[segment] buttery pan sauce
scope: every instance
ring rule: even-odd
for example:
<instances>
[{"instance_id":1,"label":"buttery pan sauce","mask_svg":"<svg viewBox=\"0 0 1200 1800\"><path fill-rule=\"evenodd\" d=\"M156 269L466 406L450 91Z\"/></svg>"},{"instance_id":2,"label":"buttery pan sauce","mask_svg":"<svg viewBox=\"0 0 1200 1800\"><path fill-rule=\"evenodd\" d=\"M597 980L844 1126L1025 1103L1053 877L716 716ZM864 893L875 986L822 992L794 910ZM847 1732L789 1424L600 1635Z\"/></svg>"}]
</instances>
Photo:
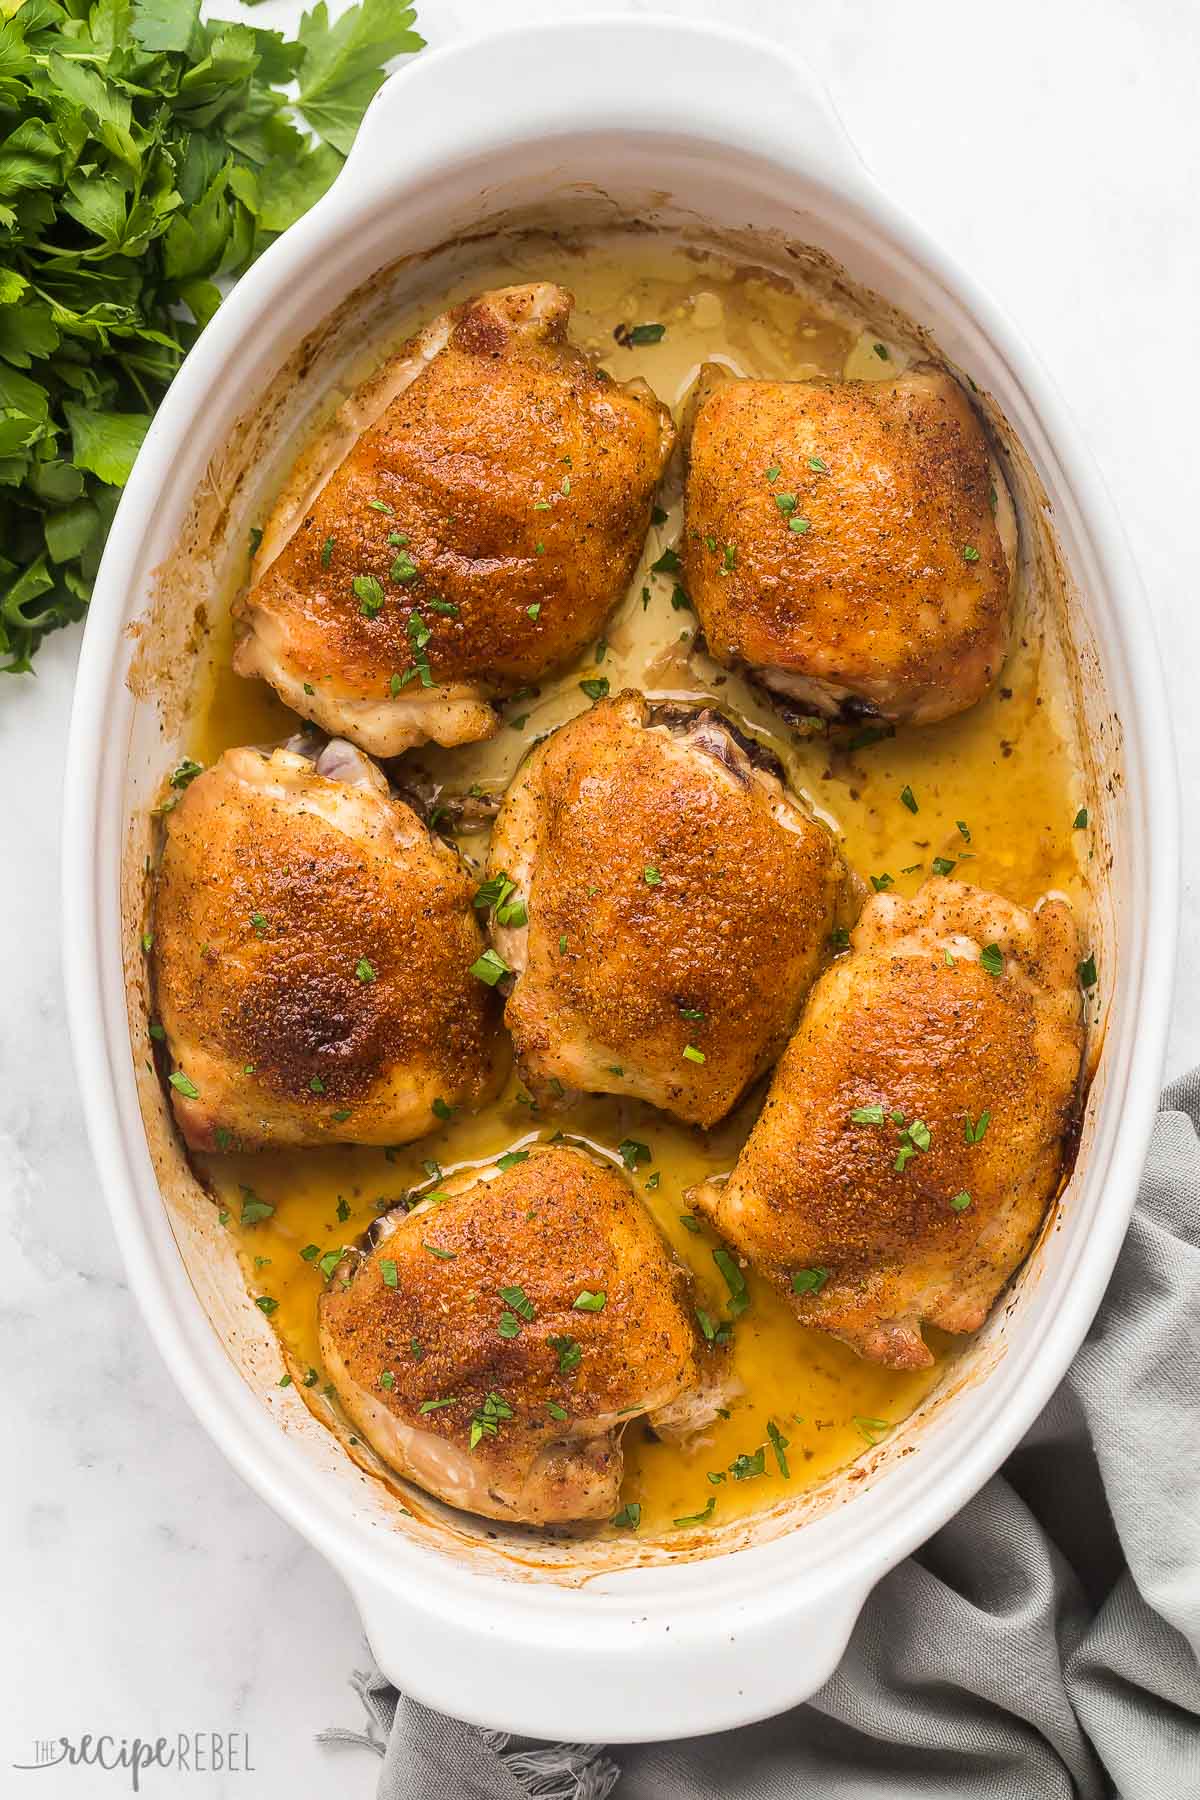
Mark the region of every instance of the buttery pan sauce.
<instances>
[{"instance_id":1,"label":"buttery pan sauce","mask_svg":"<svg viewBox=\"0 0 1200 1800\"><path fill-rule=\"evenodd\" d=\"M573 669L508 703L501 733L488 744L409 753L398 778L453 795L502 792L531 744L590 703L579 682L606 677L613 693L631 684L658 698L709 698L778 753L795 789L836 832L851 865L910 894L941 858L961 877L1029 905L1051 888L1069 896L1086 919L1089 830L1074 823L1087 800L1054 622L1024 594L1017 640L1000 685L976 708L939 726L877 734L785 725L752 689L692 648L697 623L670 567L655 569L681 529L678 463L669 471L639 573L601 641ZM317 1350L316 1301L340 1246L353 1242L379 1211L452 1172L561 1130L617 1160L625 1139L647 1146L631 1177L677 1254L695 1274L695 1303L719 1319L730 1295L712 1254L716 1237L686 1210L684 1191L708 1175L730 1168L762 1102L762 1086L721 1126L705 1134L634 1102L589 1097L555 1118L538 1115L514 1075L501 1099L474 1117L456 1118L416 1144L391 1151L351 1148L201 1158L227 1227L236 1236L251 1292L266 1299L294 1380L318 1415L333 1420L337 1407ZM714 360L756 378L883 378L904 370L915 354L784 279L645 238L606 238L580 251L541 237L490 249L490 258L438 298L404 314L371 359L387 354L436 311L482 289L536 278L558 281L577 296L572 338L595 352L618 380L641 374L677 414L701 361ZM937 1366L914 1375L878 1369L830 1338L799 1326L776 1295L748 1271L749 1308L736 1320L729 1354L738 1394L723 1417L685 1448L658 1442L640 1420L628 1427L621 1531L639 1515L640 1533L676 1536L698 1515L715 1523L764 1507L844 1466L906 1417L944 1373L954 1341L931 1333ZM280 741L298 726L266 685L230 671L231 628L227 618L215 632L197 700L188 753L208 765L231 745ZM487 832L468 831L456 838L469 863L483 863ZM666 328L622 343L613 330L648 324Z\"/></svg>"}]
</instances>

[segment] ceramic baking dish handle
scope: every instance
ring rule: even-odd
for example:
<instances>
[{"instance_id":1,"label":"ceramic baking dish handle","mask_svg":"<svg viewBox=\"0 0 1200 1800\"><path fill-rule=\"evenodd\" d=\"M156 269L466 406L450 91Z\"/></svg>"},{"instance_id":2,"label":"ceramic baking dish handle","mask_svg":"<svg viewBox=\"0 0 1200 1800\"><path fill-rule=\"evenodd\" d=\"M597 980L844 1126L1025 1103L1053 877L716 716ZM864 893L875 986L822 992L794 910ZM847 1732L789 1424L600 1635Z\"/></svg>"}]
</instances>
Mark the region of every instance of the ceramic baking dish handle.
<instances>
[{"instance_id":1,"label":"ceramic baking dish handle","mask_svg":"<svg viewBox=\"0 0 1200 1800\"><path fill-rule=\"evenodd\" d=\"M808 1698L830 1677L840 1660L869 1590L854 1586L798 1595L795 1581L780 1583L777 1606L764 1604L761 1590L749 1600L732 1559L664 1571L628 1571L573 1590L550 1590L549 1603L539 1604L538 1590L524 1587L518 1607L511 1584L465 1579L448 1570L433 1593L391 1594L360 1571L348 1580L378 1666L409 1697L443 1709L449 1693L470 1723L523 1735L545 1736L550 1717L555 1735L569 1741L643 1741L695 1735L706 1720L727 1721L734 1693L740 1723L773 1716ZM480 1647L478 1669L463 1668L464 1625ZM486 1656L489 1637L504 1653Z\"/></svg>"},{"instance_id":2,"label":"ceramic baking dish handle","mask_svg":"<svg viewBox=\"0 0 1200 1800\"><path fill-rule=\"evenodd\" d=\"M653 134L704 135L726 157L736 147L769 155L781 142L803 157L810 179L871 197L876 191L821 82L805 64L740 31L689 22L685 29L666 19L610 19L579 22L561 35L526 26L487 35L486 81L481 81L480 46L469 39L418 56L385 83L367 110L342 179L361 189L401 159L407 172L426 164L444 171L447 162L502 149L509 157L517 144L578 133L580 88L586 90L590 126L597 130L597 104L606 130L645 143L653 119ZM597 179L604 180L605 161L598 156Z\"/></svg>"}]
</instances>

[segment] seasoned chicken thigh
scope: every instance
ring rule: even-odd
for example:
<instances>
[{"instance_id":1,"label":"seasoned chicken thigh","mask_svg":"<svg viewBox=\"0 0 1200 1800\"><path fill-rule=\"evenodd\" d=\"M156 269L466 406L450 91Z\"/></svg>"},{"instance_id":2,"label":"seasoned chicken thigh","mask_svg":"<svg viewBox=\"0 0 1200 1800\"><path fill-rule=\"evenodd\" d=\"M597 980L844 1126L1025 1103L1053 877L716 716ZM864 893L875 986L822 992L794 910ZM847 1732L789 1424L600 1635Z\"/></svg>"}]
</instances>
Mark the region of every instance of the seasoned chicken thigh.
<instances>
[{"instance_id":1,"label":"seasoned chicken thigh","mask_svg":"<svg viewBox=\"0 0 1200 1800\"><path fill-rule=\"evenodd\" d=\"M639 1097L704 1127L718 1121L780 1052L826 955L834 927L856 909L857 891L829 831L790 794L772 757L711 709L655 706L628 690L560 728L526 760L509 791L493 832L489 868L493 948L517 977L505 1013L524 1076L543 1097L569 1088Z\"/></svg>"},{"instance_id":2,"label":"seasoned chicken thigh","mask_svg":"<svg viewBox=\"0 0 1200 1800\"><path fill-rule=\"evenodd\" d=\"M374 1224L365 1249L350 1253L319 1302L322 1355L342 1404L366 1440L391 1467L450 1504L485 1516L539 1524L607 1518L615 1510L622 1474L621 1436L629 1420L643 1413L677 1427L682 1402L701 1391L703 1352L686 1306L687 1280L622 1174L575 1148L538 1146L444 1184L442 1192L409 1214L398 1208ZM697 1400L691 1424L711 1418L715 1404Z\"/></svg>"},{"instance_id":3,"label":"seasoned chicken thigh","mask_svg":"<svg viewBox=\"0 0 1200 1800\"><path fill-rule=\"evenodd\" d=\"M1083 1036L1076 925L1065 901L1044 901L1034 913L955 881L934 879L911 900L880 894L869 901L853 934L851 953L835 962L814 988L798 1030L778 1066L764 1109L728 1180L693 1189L691 1202L741 1254L784 1289L801 1321L841 1336L865 1357L895 1368L919 1368L933 1361L919 1330L923 1320L957 1333L977 1330L1007 1279L1026 1256L1059 1180L1080 1077Z\"/></svg>"},{"instance_id":4,"label":"seasoned chicken thigh","mask_svg":"<svg viewBox=\"0 0 1200 1800\"><path fill-rule=\"evenodd\" d=\"M876 714L888 720L930 723L967 709L984 695L1003 667L1010 637L1017 539L1013 505L982 428L960 387L940 369L923 366L892 380L775 382L726 380L717 368L701 372L688 449L683 552L685 579L712 654L727 666L745 666L775 695L797 710L831 717Z\"/></svg>"},{"instance_id":5,"label":"seasoned chicken thigh","mask_svg":"<svg viewBox=\"0 0 1200 1800\"><path fill-rule=\"evenodd\" d=\"M492 736L498 725L491 703L571 659L600 629L630 581L647 532L654 490L673 444L672 419L643 382L617 383L566 339L573 298L553 284L537 283L483 294L437 318L353 394L299 465L264 530L247 596L235 610L244 629L233 658L239 674L264 676L294 710L382 757L431 740L449 746Z\"/></svg>"},{"instance_id":6,"label":"seasoned chicken thigh","mask_svg":"<svg viewBox=\"0 0 1200 1800\"><path fill-rule=\"evenodd\" d=\"M187 1144L200 1149L349 1142L387 1145L409 1141L435 1127L434 1104L473 1104L493 1094L500 1078L494 997L468 970L484 947L471 905L471 886L454 850L429 832L408 807L391 797L383 773L350 745L333 741L314 761L290 750L233 749L192 781L166 819L166 841L156 888L152 953L156 1000L171 1059L172 1103Z\"/></svg>"}]
</instances>

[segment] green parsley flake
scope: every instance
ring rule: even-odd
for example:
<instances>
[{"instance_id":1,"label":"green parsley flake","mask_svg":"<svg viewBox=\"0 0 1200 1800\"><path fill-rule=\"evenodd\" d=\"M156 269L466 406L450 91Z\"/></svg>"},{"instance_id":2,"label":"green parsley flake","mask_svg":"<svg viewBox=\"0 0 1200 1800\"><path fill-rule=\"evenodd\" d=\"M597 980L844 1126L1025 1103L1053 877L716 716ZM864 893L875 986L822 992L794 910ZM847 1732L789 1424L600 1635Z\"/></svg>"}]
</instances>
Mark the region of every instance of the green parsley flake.
<instances>
[{"instance_id":1,"label":"green parsley flake","mask_svg":"<svg viewBox=\"0 0 1200 1800\"><path fill-rule=\"evenodd\" d=\"M351 580L352 591L360 603L360 612L367 617L373 617L383 608L385 597L382 586L374 576L357 575Z\"/></svg>"},{"instance_id":2,"label":"green parsley flake","mask_svg":"<svg viewBox=\"0 0 1200 1800\"><path fill-rule=\"evenodd\" d=\"M558 1359L558 1373L569 1374L579 1366L583 1354L576 1339L569 1334L549 1336L546 1343L556 1352Z\"/></svg>"},{"instance_id":3,"label":"green parsley flake","mask_svg":"<svg viewBox=\"0 0 1200 1800\"><path fill-rule=\"evenodd\" d=\"M1087 829L1089 818L1088 809L1085 807L1079 810L1076 815L1073 824L1073 828L1077 830Z\"/></svg>"},{"instance_id":4,"label":"green parsley flake","mask_svg":"<svg viewBox=\"0 0 1200 1800\"><path fill-rule=\"evenodd\" d=\"M356 964L355 969L356 978L362 983L367 984L373 983L377 978L376 970L373 966L365 957L361 957Z\"/></svg>"},{"instance_id":5,"label":"green parsley flake","mask_svg":"<svg viewBox=\"0 0 1200 1800\"><path fill-rule=\"evenodd\" d=\"M1078 974L1081 986L1085 989L1089 989L1097 985L1098 975L1094 955L1090 953L1087 958L1078 964Z\"/></svg>"},{"instance_id":6,"label":"green parsley flake","mask_svg":"<svg viewBox=\"0 0 1200 1800\"><path fill-rule=\"evenodd\" d=\"M957 1212L965 1211L971 1204L971 1196L969 1192L964 1190L952 1197L950 1201L951 1208Z\"/></svg>"},{"instance_id":7,"label":"green parsley flake","mask_svg":"<svg viewBox=\"0 0 1200 1800\"><path fill-rule=\"evenodd\" d=\"M980 552L973 546L969 545L965 545L962 551L962 555L964 560L970 563L974 563L980 561Z\"/></svg>"},{"instance_id":8,"label":"green parsley flake","mask_svg":"<svg viewBox=\"0 0 1200 1800\"><path fill-rule=\"evenodd\" d=\"M814 1294L819 1293L829 1279L829 1269L819 1266L815 1266L796 1271L792 1274L791 1285L794 1292L799 1295L810 1293Z\"/></svg>"},{"instance_id":9,"label":"green parsley flake","mask_svg":"<svg viewBox=\"0 0 1200 1800\"><path fill-rule=\"evenodd\" d=\"M1003 973L1004 961L1003 954L998 944L993 942L983 947L980 953L979 960L981 966L991 977L998 977Z\"/></svg>"},{"instance_id":10,"label":"green parsley flake","mask_svg":"<svg viewBox=\"0 0 1200 1800\"><path fill-rule=\"evenodd\" d=\"M956 866L956 860L939 856L934 858L931 864L932 873L936 876L948 877Z\"/></svg>"},{"instance_id":11,"label":"green parsley flake","mask_svg":"<svg viewBox=\"0 0 1200 1800\"><path fill-rule=\"evenodd\" d=\"M914 815L918 813L919 807L910 785L906 785L901 791L899 798L902 804Z\"/></svg>"},{"instance_id":12,"label":"green parsley flake","mask_svg":"<svg viewBox=\"0 0 1200 1800\"><path fill-rule=\"evenodd\" d=\"M471 965L468 972L490 987L495 987L497 983L512 972L509 966L493 949L489 948Z\"/></svg>"},{"instance_id":13,"label":"green parsley flake","mask_svg":"<svg viewBox=\"0 0 1200 1800\"><path fill-rule=\"evenodd\" d=\"M582 680L578 684L583 693L593 701L598 701L609 695L610 685L608 677L595 677Z\"/></svg>"},{"instance_id":14,"label":"green parsley flake","mask_svg":"<svg viewBox=\"0 0 1200 1800\"><path fill-rule=\"evenodd\" d=\"M441 1261L456 1260L458 1252L448 1250L423 1240L422 1247L428 1254Z\"/></svg>"},{"instance_id":15,"label":"green parsley flake","mask_svg":"<svg viewBox=\"0 0 1200 1800\"><path fill-rule=\"evenodd\" d=\"M653 1158L650 1148L644 1143L627 1137L618 1145L618 1152L626 1169L631 1173L635 1172L640 1162L651 1162Z\"/></svg>"},{"instance_id":16,"label":"green parsley flake","mask_svg":"<svg viewBox=\"0 0 1200 1800\"><path fill-rule=\"evenodd\" d=\"M267 1295L261 1295L255 1298L255 1304L265 1315L269 1316L277 1310L279 1304L277 1300Z\"/></svg>"},{"instance_id":17,"label":"green parsley flake","mask_svg":"<svg viewBox=\"0 0 1200 1800\"><path fill-rule=\"evenodd\" d=\"M627 1502L614 1516L611 1522L616 1529L628 1529L636 1531L640 1524L642 1513L642 1508L639 1502Z\"/></svg>"},{"instance_id":18,"label":"green parsley flake","mask_svg":"<svg viewBox=\"0 0 1200 1800\"><path fill-rule=\"evenodd\" d=\"M394 1259L380 1259L379 1267L384 1286L395 1291L398 1285L397 1265Z\"/></svg>"},{"instance_id":19,"label":"green parsley flake","mask_svg":"<svg viewBox=\"0 0 1200 1800\"><path fill-rule=\"evenodd\" d=\"M657 886L662 885L663 878L660 871L656 867L650 866L646 866L643 872L643 878L646 885L651 886Z\"/></svg>"},{"instance_id":20,"label":"green parsley flake","mask_svg":"<svg viewBox=\"0 0 1200 1800\"><path fill-rule=\"evenodd\" d=\"M199 1098L199 1090L183 1070L176 1070L169 1075L169 1083L182 1095L187 1099L194 1100Z\"/></svg>"},{"instance_id":21,"label":"green parsley flake","mask_svg":"<svg viewBox=\"0 0 1200 1800\"><path fill-rule=\"evenodd\" d=\"M591 1292L585 1289L576 1298L572 1304L574 1310L596 1313L604 1309L607 1297L604 1291Z\"/></svg>"},{"instance_id":22,"label":"green parsley flake","mask_svg":"<svg viewBox=\"0 0 1200 1800\"><path fill-rule=\"evenodd\" d=\"M684 1049L682 1053L684 1059L696 1064L704 1064L706 1060L706 1054L693 1045L689 1044Z\"/></svg>"},{"instance_id":23,"label":"green parsley flake","mask_svg":"<svg viewBox=\"0 0 1200 1800\"><path fill-rule=\"evenodd\" d=\"M703 1510L695 1514L676 1518L672 1521L676 1527L686 1527L707 1522L712 1518L715 1509L716 1495L711 1495L708 1500Z\"/></svg>"}]
</instances>

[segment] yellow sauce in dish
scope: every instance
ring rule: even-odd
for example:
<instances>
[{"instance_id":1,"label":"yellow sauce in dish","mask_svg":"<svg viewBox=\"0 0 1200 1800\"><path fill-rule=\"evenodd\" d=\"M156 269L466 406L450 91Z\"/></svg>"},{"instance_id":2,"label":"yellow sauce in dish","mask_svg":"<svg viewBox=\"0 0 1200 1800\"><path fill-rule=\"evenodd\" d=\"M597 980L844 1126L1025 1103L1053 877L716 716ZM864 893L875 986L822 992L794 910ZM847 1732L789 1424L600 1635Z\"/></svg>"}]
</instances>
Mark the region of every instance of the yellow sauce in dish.
<instances>
[{"instance_id":1,"label":"yellow sauce in dish","mask_svg":"<svg viewBox=\"0 0 1200 1800\"><path fill-rule=\"evenodd\" d=\"M778 754L794 787L836 831L849 861L864 877L889 875L898 892L913 892L939 857L955 864L954 874L1028 905L1050 889L1067 894L1086 917L1088 832L1072 825L1086 799L1059 646L1048 623L1029 607L1002 682L983 703L955 720L838 750L820 727L789 729L754 690L692 649L695 615L672 604L675 579L649 569L680 533L679 474L673 466L660 499L667 518L651 530L641 568L603 643L574 667L506 706L506 725L490 744L409 753L402 770L457 796L476 783L487 793L501 792L532 742L588 705L578 681L596 673L659 698L708 697ZM634 1183L676 1252L695 1274L697 1304L720 1316L730 1296L712 1253L719 1240L687 1212L685 1191L708 1175L729 1170L762 1102L761 1087L720 1127L704 1134L637 1103L595 1096L550 1119L537 1116L514 1075L501 1099L474 1117L458 1118L413 1145L387 1152L353 1147L199 1159L243 1259L251 1292L278 1302L272 1316L295 1381L319 1416L334 1416L317 1346L316 1301L323 1286L320 1258L355 1239L384 1207L452 1172L559 1129L615 1157L622 1139L644 1142L653 1157L633 1171ZM537 277L559 281L577 296L573 338L596 352L618 380L641 374L677 413L701 362L712 359L758 377L887 376L907 366L905 350L866 330L780 279L643 239L607 240L581 253L546 240L522 241L447 289L435 305L404 314L371 358L386 354L434 311L480 289ZM750 1304L733 1329L729 1413L685 1447L657 1441L640 1420L627 1428L623 1501L641 1507L641 1534L676 1534L712 1501L714 1523L769 1505L845 1465L907 1416L944 1373L953 1341L930 1333L937 1365L917 1374L897 1374L864 1362L840 1343L799 1326L778 1297L747 1270ZM237 678L228 666L233 633L227 617L213 631L187 751L207 765L233 744L278 742L299 726L264 683ZM616 324L664 323L661 342L625 348L613 339ZM482 863L487 835L477 831L457 838L464 857Z\"/></svg>"}]
</instances>

